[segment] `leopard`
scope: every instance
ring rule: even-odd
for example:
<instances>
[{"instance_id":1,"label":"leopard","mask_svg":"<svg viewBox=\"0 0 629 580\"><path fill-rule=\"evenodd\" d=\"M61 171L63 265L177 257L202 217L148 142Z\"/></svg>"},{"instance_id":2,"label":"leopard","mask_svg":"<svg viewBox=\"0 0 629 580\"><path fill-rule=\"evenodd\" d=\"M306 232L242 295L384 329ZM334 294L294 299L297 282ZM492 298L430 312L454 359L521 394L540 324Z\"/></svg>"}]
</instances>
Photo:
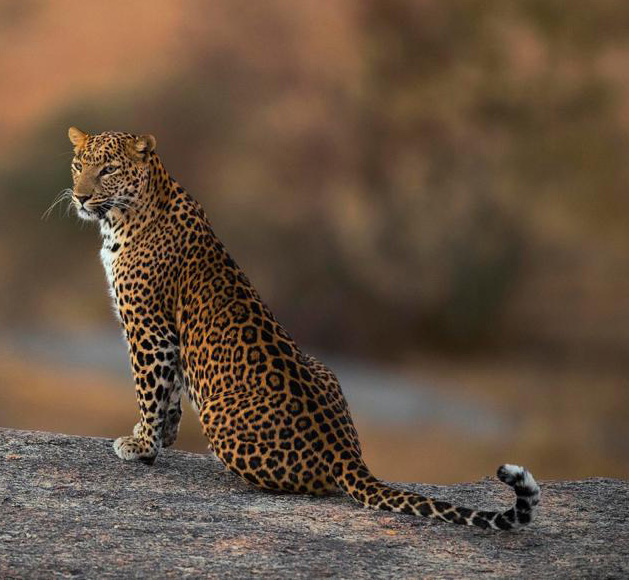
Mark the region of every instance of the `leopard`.
<instances>
[{"instance_id":1,"label":"leopard","mask_svg":"<svg viewBox=\"0 0 629 580\"><path fill-rule=\"evenodd\" d=\"M182 397L187 399L197 414L210 451L234 474L263 491L318 495L343 492L364 507L426 517L435 520L493 530L517 530L530 524L540 501L540 489L529 469L508 463L498 468L497 477L515 491L515 504L508 509L491 511L467 508L390 485L373 475L364 460L359 439L347 402L335 374L319 360L302 351L263 300L217 236L202 206L169 174L156 151L155 136L109 131L91 135L71 126L67 133L73 148L69 205L82 220L97 222L102 240L100 255L113 305L127 343L140 418L130 435L118 437L112 446L119 459L153 464L161 449L175 444L182 415Z\"/></svg>"}]
</instances>

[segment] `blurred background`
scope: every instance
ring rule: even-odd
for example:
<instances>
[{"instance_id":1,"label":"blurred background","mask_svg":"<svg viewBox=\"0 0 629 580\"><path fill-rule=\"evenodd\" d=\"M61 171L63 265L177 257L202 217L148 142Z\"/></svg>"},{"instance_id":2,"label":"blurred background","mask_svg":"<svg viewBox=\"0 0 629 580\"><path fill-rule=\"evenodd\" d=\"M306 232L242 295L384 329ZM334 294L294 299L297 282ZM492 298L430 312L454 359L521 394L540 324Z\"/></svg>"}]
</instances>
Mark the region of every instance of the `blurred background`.
<instances>
[{"instance_id":1,"label":"blurred background","mask_svg":"<svg viewBox=\"0 0 629 580\"><path fill-rule=\"evenodd\" d=\"M60 190L70 185L68 125L93 133L109 129L154 134L165 166L204 206L216 230L276 314L305 349L321 357L340 376L363 441L366 459L378 476L391 480L446 482L478 479L505 461L527 464L541 479L629 475L629 4L625 0L563 1L410 0L268 1L252 3L244 0L123 2L2 0L0 8L0 426L115 437L129 432L138 417L125 347L113 316L100 263L98 230L60 208L44 221L41 216ZM196 417L188 407L178 447L198 451L206 448Z\"/></svg>"}]
</instances>

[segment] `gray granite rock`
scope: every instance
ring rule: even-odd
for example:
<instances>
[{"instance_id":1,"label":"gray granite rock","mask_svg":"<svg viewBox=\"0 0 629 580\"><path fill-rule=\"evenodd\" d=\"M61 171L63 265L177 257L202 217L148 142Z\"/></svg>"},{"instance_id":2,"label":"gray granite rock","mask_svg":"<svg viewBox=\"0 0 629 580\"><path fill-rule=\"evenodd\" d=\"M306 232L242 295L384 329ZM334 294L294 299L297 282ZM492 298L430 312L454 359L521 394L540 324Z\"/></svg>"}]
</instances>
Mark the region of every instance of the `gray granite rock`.
<instances>
[{"instance_id":1,"label":"gray granite rock","mask_svg":"<svg viewBox=\"0 0 629 580\"><path fill-rule=\"evenodd\" d=\"M0 429L0 578L328 578L466 578L472 576L546 578L629 578L629 483L618 480L598 478L571 482L543 482L540 514L532 526L518 533L499 533L429 521L425 519L363 509L342 495L325 498L272 494L256 490L239 481L209 456L166 450L153 466L122 462L112 453L111 440ZM483 509L510 505L512 491L495 480L450 486L405 485L409 489Z\"/></svg>"}]
</instances>

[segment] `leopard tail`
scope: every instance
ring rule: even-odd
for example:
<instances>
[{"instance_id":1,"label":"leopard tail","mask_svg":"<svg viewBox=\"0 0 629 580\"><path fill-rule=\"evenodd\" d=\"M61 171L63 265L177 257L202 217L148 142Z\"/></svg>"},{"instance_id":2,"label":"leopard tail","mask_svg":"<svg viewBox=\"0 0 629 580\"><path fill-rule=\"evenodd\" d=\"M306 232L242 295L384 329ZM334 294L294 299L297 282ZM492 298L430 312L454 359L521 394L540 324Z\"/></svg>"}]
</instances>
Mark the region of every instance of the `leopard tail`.
<instances>
[{"instance_id":1,"label":"leopard tail","mask_svg":"<svg viewBox=\"0 0 629 580\"><path fill-rule=\"evenodd\" d=\"M516 496L515 505L506 511L485 511L456 506L448 502L431 498L415 493L393 488L375 477L360 458L343 461L337 461L332 464L332 472L338 486L360 504L370 508L415 515L442 520L446 522L497 530L513 530L524 527L531 522L540 500L540 488L529 471L520 466L505 464L498 469L497 476L502 482L513 488Z\"/></svg>"}]
</instances>

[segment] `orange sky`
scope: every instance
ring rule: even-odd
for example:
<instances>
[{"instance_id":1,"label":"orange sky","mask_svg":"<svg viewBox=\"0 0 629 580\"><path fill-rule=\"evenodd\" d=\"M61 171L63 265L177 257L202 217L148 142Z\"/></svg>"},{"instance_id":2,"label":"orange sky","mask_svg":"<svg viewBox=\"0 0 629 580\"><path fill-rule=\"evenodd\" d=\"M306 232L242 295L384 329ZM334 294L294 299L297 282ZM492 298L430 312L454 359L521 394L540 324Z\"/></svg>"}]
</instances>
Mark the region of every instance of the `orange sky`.
<instances>
[{"instance_id":1,"label":"orange sky","mask_svg":"<svg viewBox=\"0 0 629 580\"><path fill-rule=\"evenodd\" d=\"M152 0L149 11L146 4L114 0L106 3L63 0L59 2L25 4L22 8L0 8L0 15L5 22L0 29L0 111L0 154L4 155L8 147L20 142L20 133L45 116L49 110L64 104L78 91L90 94L116 83L126 86L165 75L175 66L181 49L180 37L177 33L181 20L183 4L169 0Z\"/></svg>"}]
</instances>

